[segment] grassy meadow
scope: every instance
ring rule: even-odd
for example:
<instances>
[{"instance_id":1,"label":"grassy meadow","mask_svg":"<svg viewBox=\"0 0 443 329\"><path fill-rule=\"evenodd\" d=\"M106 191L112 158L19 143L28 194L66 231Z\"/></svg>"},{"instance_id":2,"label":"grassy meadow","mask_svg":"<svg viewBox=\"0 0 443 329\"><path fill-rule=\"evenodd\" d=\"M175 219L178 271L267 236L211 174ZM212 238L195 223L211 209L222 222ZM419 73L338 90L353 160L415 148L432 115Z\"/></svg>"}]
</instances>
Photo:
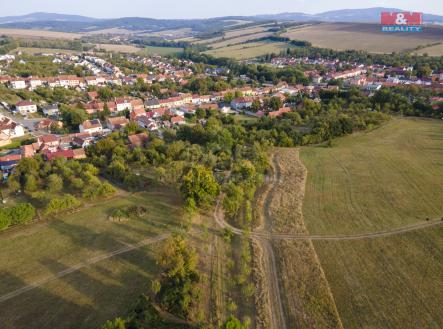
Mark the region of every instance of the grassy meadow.
<instances>
[{"instance_id":1,"label":"grassy meadow","mask_svg":"<svg viewBox=\"0 0 443 329\"><path fill-rule=\"evenodd\" d=\"M271 53L279 53L285 50L289 47L286 43L280 42L253 42L249 43L241 44L214 49L205 52L216 57L226 57L241 60L249 59L265 55Z\"/></svg>"},{"instance_id":2,"label":"grassy meadow","mask_svg":"<svg viewBox=\"0 0 443 329\"><path fill-rule=\"evenodd\" d=\"M158 55L163 56L171 55L183 52L183 48L169 47L167 47L147 46L140 50L138 47L139 50L137 54L144 56Z\"/></svg>"},{"instance_id":3,"label":"grassy meadow","mask_svg":"<svg viewBox=\"0 0 443 329\"><path fill-rule=\"evenodd\" d=\"M72 214L62 215L55 219L8 230L0 233L0 297L30 284L49 277L96 257L140 242L175 228L182 219L182 213L177 195L167 191L158 191L133 194L106 201ZM155 254L160 246L158 242L93 264L0 303L1 329L40 328L97 328L108 319L125 314L139 294L147 291L151 280L157 273ZM113 209L132 205L143 205L148 208L148 213L139 219L132 218L124 222L113 222L108 218Z\"/></svg>"},{"instance_id":4,"label":"grassy meadow","mask_svg":"<svg viewBox=\"0 0 443 329\"><path fill-rule=\"evenodd\" d=\"M317 146L301 148L301 158L308 171L308 176L303 211L306 226L310 234L336 235L371 232L391 229L443 216L443 122L435 120L415 119L395 119L381 127L368 133L361 133L337 139L332 148ZM441 274L443 270L443 225L389 237L351 241L315 241L314 245L334 297L344 328L442 328L443 318L440 308L443 297Z\"/></svg>"}]
</instances>

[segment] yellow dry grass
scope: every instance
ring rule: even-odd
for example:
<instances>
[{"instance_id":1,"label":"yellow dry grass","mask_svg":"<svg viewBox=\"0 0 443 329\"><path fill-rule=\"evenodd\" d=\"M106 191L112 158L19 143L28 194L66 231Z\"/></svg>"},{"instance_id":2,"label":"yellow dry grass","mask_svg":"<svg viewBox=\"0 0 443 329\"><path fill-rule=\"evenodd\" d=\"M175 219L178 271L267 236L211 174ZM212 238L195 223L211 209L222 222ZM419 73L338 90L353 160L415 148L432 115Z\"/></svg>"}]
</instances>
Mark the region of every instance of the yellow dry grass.
<instances>
[{"instance_id":1,"label":"yellow dry grass","mask_svg":"<svg viewBox=\"0 0 443 329\"><path fill-rule=\"evenodd\" d=\"M440 44L428 47L423 48L414 52L414 54L416 54L421 55L426 54L430 56L443 56L443 43L440 43Z\"/></svg>"},{"instance_id":2,"label":"yellow dry grass","mask_svg":"<svg viewBox=\"0 0 443 329\"><path fill-rule=\"evenodd\" d=\"M271 53L279 53L284 50L288 48L288 45L284 43L274 42L255 42L251 43L242 44L215 49L204 52L217 57L226 57L241 60L253 58Z\"/></svg>"},{"instance_id":3,"label":"yellow dry grass","mask_svg":"<svg viewBox=\"0 0 443 329\"><path fill-rule=\"evenodd\" d=\"M142 49L131 45L108 44L107 44L97 44L96 47L96 49L103 49L110 52L115 52L134 53L138 52Z\"/></svg>"},{"instance_id":4,"label":"yellow dry grass","mask_svg":"<svg viewBox=\"0 0 443 329\"><path fill-rule=\"evenodd\" d=\"M376 53L387 53L411 50L421 45L443 41L443 27L424 27L423 33L387 33L381 32L381 26L377 24L347 23L323 23L301 28L291 29L282 35L293 39L310 41L314 46L330 48L338 50L350 49L363 50Z\"/></svg>"},{"instance_id":5,"label":"yellow dry grass","mask_svg":"<svg viewBox=\"0 0 443 329\"><path fill-rule=\"evenodd\" d=\"M273 245L276 256L277 266L281 275L280 280L283 305L286 320L291 328L343 328L327 281L311 241L275 241ZM274 182L268 196L263 203L265 214L265 226L270 226L273 232L280 232L298 234L307 234L302 213L302 207L306 177L306 170L299 160L298 149L276 149L274 155Z\"/></svg>"},{"instance_id":6,"label":"yellow dry grass","mask_svg":"<svg viewBox=\"0 0 443 329\"><path fill-rule=\"evenodd\" d=\"M60 32L41 30L17 29L12 29L0 28L0 35L5 35L13 37L22 38L35 38L39 39L43 38L56 39L65 39L72 40L81 38L84 34L76 33L72 33Z\"/></svg>"}]
</instances>

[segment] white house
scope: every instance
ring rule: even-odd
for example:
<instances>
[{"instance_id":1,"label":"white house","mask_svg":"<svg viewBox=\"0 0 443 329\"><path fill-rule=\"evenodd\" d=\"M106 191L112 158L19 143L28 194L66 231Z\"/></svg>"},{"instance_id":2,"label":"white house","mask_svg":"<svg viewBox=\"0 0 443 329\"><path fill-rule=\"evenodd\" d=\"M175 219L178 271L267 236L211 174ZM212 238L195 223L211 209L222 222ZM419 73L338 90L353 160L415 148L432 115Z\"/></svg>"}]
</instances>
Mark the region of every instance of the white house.
<instances>
[{"instance_id":1,"label":"white house","mask_svg":"<svg viewBox=\"0 0 443 329\"><path fill-rule=\"evenodd\" d=\"M33 103L29 101L22 101L16 104L16 109L20 114L25 115L32 113L36 113L37 111L37 106Z\"/></svg>"},{"instance_id":2,"label":"white house","mask_svg":"<svg viewBox=\"0 0 443 329\"><path fill-rule=\"evenodd\" d=\"M116 99L116 108L117 112L121 112L122 111L127 110L131 111L132 109L132 105L130 101L131 100L123 99Z\"/></svg>"},{"instance_id":3,"label":"white house","mask_svg":"<svg viewBox=\"0 0 443 329\"><path fill-rule=\"evenodd\" d=\"M14 89L24 89L26 88L26 84L25 80L17 79L18 80L13 80L9 83L11 83L11 87Z\"/></svg>"},{"instance_id":4,"label":"white house","mask_svg":"<svg viewBox=\"0 0 443 329\"><path fill-rule=\"evenodd\" d=\"M25 132L23 126L15 122L11 119L7 117L0 115L0 133L1 133L7 136L12 139L13 138L20 137L25 135Z\"/></svg>"},{"instance_id":5,"label":"white house","mask_svg":"<svg viewBox=\"0 0 443 329\"><path fill-rule=\"evenodd\" d=\"M29 84L30 89L32 90L42 85L42 83L41 79L40 79L36 77L34 78L30 78L28 82Z\"/></svg>"},{"instance_id":6,"label":"white house","mask_svg":"<svg viewBox=\"0 0 443 329\"><path fill-rule=\"evenodd\" d=\"M99 133L103 131L103 128L101 123L100 120L96 119L92 120L87 120L83 122L83 123L79 125L79 129L81 133L91 133L89 134Z\"/></svg>"},{"instance_id":7,"label":"white house","mask_svg":"<svg viewBox=\"0 0 443 329\"><path fill-rule=\"evenodd\" d=\"M43 112L45 116L57 116L59 113L59 109L57 104L50 104L43 107Z\"/></svg>"}]
</instances>

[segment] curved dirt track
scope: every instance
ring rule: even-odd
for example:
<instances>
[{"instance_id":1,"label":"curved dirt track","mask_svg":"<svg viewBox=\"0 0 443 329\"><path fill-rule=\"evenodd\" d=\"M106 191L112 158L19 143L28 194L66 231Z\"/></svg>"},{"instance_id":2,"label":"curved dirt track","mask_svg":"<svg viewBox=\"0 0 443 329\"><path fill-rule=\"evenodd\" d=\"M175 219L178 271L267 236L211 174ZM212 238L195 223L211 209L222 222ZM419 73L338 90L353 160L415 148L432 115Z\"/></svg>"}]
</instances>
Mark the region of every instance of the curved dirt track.
<instances>
[{"instance_id":1,"label":"curved dirt track","mask_svg":"<svg viewBox=\"0 0 443 329\"><path fill-rule=\"evenodd\" d=\"M273 240L309 240L332 241L360 240L392 236L406 233L431 227L441 225L443 224L443 219L433 219L428 221L418 223L401 227L391 230L363 233L344 235L307 235L285 234L275 233L255 232L249 233L250 238L255 238ZM217 224L222 228L230 229L234 234L241 235L245 234L243 230L234 227L229 224L215 212L214 219L215 217Z\"/></svg>"}]
</instances>

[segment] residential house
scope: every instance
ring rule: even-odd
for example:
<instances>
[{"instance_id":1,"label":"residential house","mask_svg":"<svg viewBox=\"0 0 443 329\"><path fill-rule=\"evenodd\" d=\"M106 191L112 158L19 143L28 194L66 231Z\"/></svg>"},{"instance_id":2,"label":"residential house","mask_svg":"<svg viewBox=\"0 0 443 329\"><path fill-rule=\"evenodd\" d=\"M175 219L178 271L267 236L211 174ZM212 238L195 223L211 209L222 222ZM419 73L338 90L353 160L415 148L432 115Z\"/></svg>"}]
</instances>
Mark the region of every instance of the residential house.
<instances>
[{"instance_id":1,"label":"residential house","mask_svg":"<svg viewBox=\"0 0 443 329\"><path fill-rule=\"evenodd\" d=\"M111 117L107 119L107 127L112 130L119 130L123 129L127 124L128 126L129 121L126 117L122 116L118 117Z\"/></svg>"},{"instance_id":2,"label":"residential house","mask_svg":"<svg viewBox=\"0 0 443 329\"><path fill-rule=\"evenodd\" d=\"M33 103L29 101L21 101L16 104L16 109L20 114L25 115L32 113L36 113L37 111L37 106Z\"/></svg>"},{"instance_id":3,"label":"residential house","mask_svg":"<svg viewBox=\"0 0 443 329\"><path fill-rule=\"evenodd\" d=\"M150 131L156 131L158 130L158 126L155 120L146 116L141 116L136 118L136 123L139 127L147 129Z\"/></svg>"},{"instance_id":4,"label":"residential house","mask_svg":"<svg viewBox=\"0 0 443 329\"><path fill-rule=\"evenodd\" d=\"M171 123L174 125L181 125L186 123L185 118L181 116L173 116L175 117L171 117Z\"/></svg>"},{"instance_id":5,"label":"residential house","mask_svg":"<svg viewBox=\"0 0 443 329\"><path fill-rule=\"evenodd\" d=\"M26 87L26 81L22 79L15 79L10 81L11 87L14 89L25 89Z\"/></svg>"},{"instance_id":6,"label":"residential house","mask_svg":"<svg viewBox=\"0 0 443 329\"><path fill-rule=\"evenodd\" d=\"M140 116L145 116L147 115L145 110L144 109L138 109L134 108L130 113L130 119L133 121L135 121L136 118Z\"/></svg>"},{"instance_id":7,"label":"residential house","mask_svg":"<svg viewBox=\"0 0 443 329\"><path fill-rule=\"evenodd\" d=\"M253 102L253 98L251 97L241 97L234 99L231 103L231 107L236 110L239 110L249 108L251 107Z\"/></svg>"},{"instance_id":8,"label":"residential house","mask_svg":"<svg viewBox=\"0 0 443 329\"><path fill-rule=\"evenodd\" d=\"M79 129L81 133L85 133L84 132L92 134L99 133L103 131L103 128L101 123L100 120L96 119L92 120L87 120L83 122L83 123L79 125Z\"/></svg>"},{"instance_id":9,"label":"residential house","mask_svg":"<svg viewBox=\"0 0 443 329\"><path fill-rule=\"evenodd\" d=\"M59 109L57 104L49 104L43 107L43 114L46 116L58 116L59 112Z\"/></svg>"},{"instance_id":10,"label":"residential house","mask_svg":"<svg viewBox=\"0 0 443 329\"><path fill-rule=\"evenodd\" d=\"M121 112L127 110L131 111L132 109L132 105L130 100L122 98L115 100L116 106L116 110L117 112Z\"/></svg>"},{"instance_id":11,"label":"residential house","mask_svg":"<svg viewBox=\"0 0 443 329\"><path fill-rule=\"evenodd\" d=\"M54 129L61 128L63 127L63 123L60 121L52 120L47 118L42 120L36 124L36 128L39 130L45 130L50 131Z\"/></svg>"},{"instance_id":12,"label":"residential house","mask_svg":"<svg viewBox=\"0 0 443 329\"><path fill-rule=\"evenodd\" d=\"M0 115L0 133L1 133L8 136L12 139L13 138L24 136L25 132L23 126L15 122L11 119L5 116Z\"/></svg>"}]
</instances>

